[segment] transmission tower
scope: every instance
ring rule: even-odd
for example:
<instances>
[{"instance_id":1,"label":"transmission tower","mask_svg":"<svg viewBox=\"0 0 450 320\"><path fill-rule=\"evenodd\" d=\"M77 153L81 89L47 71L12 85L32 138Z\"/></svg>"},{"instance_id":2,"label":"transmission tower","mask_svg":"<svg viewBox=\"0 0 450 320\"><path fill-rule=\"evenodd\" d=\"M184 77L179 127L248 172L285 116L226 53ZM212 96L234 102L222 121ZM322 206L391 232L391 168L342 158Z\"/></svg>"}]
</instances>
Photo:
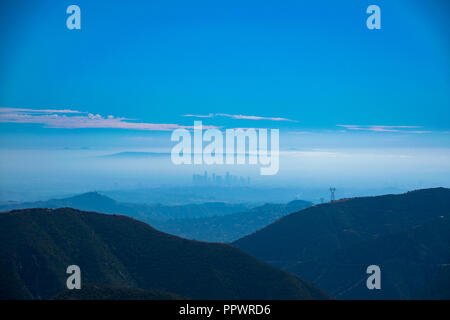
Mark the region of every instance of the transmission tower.
<instances>
[{"instance_id":1,"label":"transmission tower","mask_svg":"<svg viewBox=\"0 0 450 320\"><path fill-rule=\"evenodd\" d=\"M335 194L336 188L332 187L330 187L330 202L333 202L335 199Z\"/></svg>"}]
</instances>

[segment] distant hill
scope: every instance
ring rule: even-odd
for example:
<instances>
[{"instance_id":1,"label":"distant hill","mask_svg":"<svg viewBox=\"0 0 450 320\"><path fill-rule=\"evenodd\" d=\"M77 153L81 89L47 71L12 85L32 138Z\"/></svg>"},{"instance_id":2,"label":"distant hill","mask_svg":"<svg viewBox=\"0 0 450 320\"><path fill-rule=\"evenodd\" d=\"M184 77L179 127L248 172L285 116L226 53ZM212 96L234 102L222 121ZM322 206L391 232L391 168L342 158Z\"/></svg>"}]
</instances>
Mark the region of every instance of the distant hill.
<instances>
[{"instance_id":1,"label":"distant hill","mask_svg":"<svg viewBox=\"0 0 450 320\"><path fill-rule=\"evenodd\" d=\"M286 204L267 204L251 209L245 204L230 204L219 202L209 202L201 204L192 204L169 206L156 204L154 205L127 203L121 203L97 192L91 192L67 198L25 203L0 203L0 212L28 208L48 208L52 209L68 207L86 211L92 211L101 213L118 214L126 215L148 223L158 230L189 239L204 241L223 242L230 242L238 239L261 228L290 213L309 207L312 203L300 200L296 200Z\"/></svg>"},{"instance_id":2,"label":"distant hill","mask_svg":"<svg viewBox=\"0 0 450 320\"><path fill-rule=\"evenodd\" d=\"M220 202L210 202L199 204L191 204L169 206L157 204L146 204L126 203L118 202L108 197L97 192L89 192L83 194L61 199L52 199L47 201L43 201L19 203L0 203L0 212L30 208L48 208L52 209L69 207L81 210L115 214L122 214L145 221L174 219L187 218L193 218L222 215L244 211L250 208L244 204L231 204Z\"/></svg>"},{"instance_id":3,"label":"distant hill","mask_svg":"<svg viewBox=\"0 0 450 320\"><path fill-rule=\"evenodd\" d=\"M423 298L426 291L431 292L436 296L448 296L450 287L437 289L428 285L434 281L438 285L436 277L447 278L447 269L450 264L450 189L435 188L415 191L399 195L390 195L339 200L332 203L319 205L291 214L264 228L233 243L236 246L258 258L299 275L322 288L337 298L360 299L406 299ZM365 270L371 264L380 265L382 272L382 290L369 291L365 286L366 275Z\"/></svg>"},{"instance_id":4,"label":"distant hill","mask_svg":"<svg viewBox=\"0 0 450 320\"><path fill-rule=\"evenodd\" d=\"M285 203L297 198L302 189L283 187L266 187L211 185L205 186L176 186L144 187L135 189L115 190L102 191L101 193L110 197L120 202L135 203L158 203L174 205L195 204L210 202L241 203L249 203L259 205L266 203Z\"/></svg>"},{"instance_id":5,"label":"distant hill","mask_svg":"<svg viewBox=\"0 0 450 320\"><path fill-rule=\"evenodd\" d=\"M116 153L98 156L101 158L134 158L138 157L140 158L145 157L143 158L152 157L160 157L168 156L172 155L169 153L149 152L118 152L120 153Z\"/></svg>"},{"instance_id":6,"label":"distant hill","mask_svg":"<svg viewBox=\"0 0 450 320\"><path fill-rule=\"evenodd\" d=\"M328 297L322 291L297 277L268 265L229 245L205 243L183 239L160 232L143 223L127 217L84 212L68 208L54 210L48 209L29 209L0 214L0 299L49 299L64 291L67 274L65 272L68 265L76 264L81 268L82 286L91 285L134 288L162 291L188 298L199 299L319 299ZM88 296L97 294L90 289Z\"/></svg>"},{"instance_id":7,"label":"distant hill","mask_svg":"<svg viewBox=\"0 0 450 320\"><path fill-rule=\"evenodd\" d=\"M218 216L186 219L175 219L164 221L152 221L152 225L159 230L185 238L203 241L218 242L231 242L256 231L265 226L290 213L298 211L311 206L311 202L299 200L295 200L286 204L267 204L253 208L247 211Z\"/></svg>"}]
</instances>

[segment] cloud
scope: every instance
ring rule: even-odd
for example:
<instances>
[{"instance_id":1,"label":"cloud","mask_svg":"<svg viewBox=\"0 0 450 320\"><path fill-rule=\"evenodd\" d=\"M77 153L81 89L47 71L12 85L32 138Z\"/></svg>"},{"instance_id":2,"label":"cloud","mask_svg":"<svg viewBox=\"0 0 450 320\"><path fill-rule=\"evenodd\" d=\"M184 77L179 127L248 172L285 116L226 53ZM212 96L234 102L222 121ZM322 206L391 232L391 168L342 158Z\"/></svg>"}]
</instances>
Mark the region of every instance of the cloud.
<instances>
[{"instance_id":1,"label":"cloud","mask_svg":"<svg viewBox=\"0 0 450 320\"><path fill-rule=\"evenodd\" d=\"M76 114L82 114L87 112L76 111L78 110L62 109L36 109L16 108L0 108L0 113L16 112L37 113L47 113Z\"/></svg>"},{"instance_id":2,"label":"cloud","mask_svg":"<svg viewBox=\"0 0 450 320\"><path fill-rule=\"evenodd\" d=\"M186 117L190 117L203 118L212 118L215 116L211 113L207 115L188 114L182 116Z\"/></svg>"},{"instance_id":3,"label":"cloud","mask_svg":"<svg viewBox=\"0 0 450 320\"><path fill-rule=\"evenodd\" d=\"M176 124L149 123L141 122L133 122L126 118L116 117L109 115L106 117L96 114L67 109L55 110L57 109L40 109L0 108L0 123L19 123L40 124L48 128L64 128L68 129L87 128L110 128L155 131L169 131L177 129L192 129L194 126L184 126ZM211 128L217 128L214 126L202 126L206 129Z\"/></svg>"},{"instance_id":4,"label":"cloud","mask_svg":"<svg viewBox=\"0 0 450 320\"><path fill-rule=\"evenodd\" d=\"M412 126L404 125L398 126L376 125L337 125L338 127L342 127L347 129L348 130L373 131L371 132L390 132L413 133L419 134L424 133L431 133L431 131L417 130L410 130L412 129L416 129L423 128L420 126Z\"/></svg>"},{"instance_id":5,"label":"cloud","mask_svg":"<svg viewBox=\"0 0 450 320\"><path fill-rule=\"evenodd\" d=\"M221 117L225 117L235 119L256 120L262 120L277 121L298 122L297 120L287 119L289 118L273 117L267 117L248 115L235 115L223 113L219 113L213 114L211 113L207 115L203 115L187 114L182 116L189 117L206 118Z\"/></svg>"}]
</instances>

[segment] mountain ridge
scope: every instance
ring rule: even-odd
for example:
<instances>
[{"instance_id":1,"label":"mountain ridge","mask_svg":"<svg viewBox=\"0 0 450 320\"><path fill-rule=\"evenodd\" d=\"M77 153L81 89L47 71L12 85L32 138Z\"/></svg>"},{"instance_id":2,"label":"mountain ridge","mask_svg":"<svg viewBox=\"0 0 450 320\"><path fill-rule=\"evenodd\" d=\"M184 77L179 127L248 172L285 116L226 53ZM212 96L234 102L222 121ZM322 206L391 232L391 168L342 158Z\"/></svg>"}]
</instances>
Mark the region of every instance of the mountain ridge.
<instances>
[{"instance_id":1,"label":"mountain ridge","mask_svg":"<svg viewBox=\"0 0 450 320\"><path fill-rule=\"evenodd\" d=\"M428 273L436 273L440 270L430 262L427 268L417 267L421 256L432 257L436 254L442 259L441 263L450 263L450 239L445 237L445 233L450 233L450 228L447 220L450 215L450 189L442 188L433 188L412 191L398 195L388 195L337 200L331 203L317 205L286 216L263 228L234 242L234 245L256 257L273 265L298 275L322 288L334 296L350 299L386 299L415 298L420 288L415 288L411 281L415 278L422 286L429 280ZM383 290L370 292L366 289L364 280L356 287L352 287L355 283L352 272L360 275L360 279L366 279L365 268L377 261L382 261L390 266L385 268L385 276L393 282ZM398 257L389 257L389 251L400 243L408 243L412 253L405 253ZM418 234L413 231L417 228L428 231L427 237L418 238ZM349 257L353 257L355 269L343 267ZM374 255L371 263L364 253L369 251L377 252L378 258ZM424 228L429 222L433 227ZM449 249L445 251L441 250L442 246ZM402 267L404 276L399 273ZM435 242L428 241L436 238Z\"/></svg>"},{"instance_id":2,"label":"mountain ridge","mask_svg":"<svg viewBox=\"0 0 450 320\"><path fill-rule=\"evenodd\" d=\"M193 299L327 299L329 296L302 279L266 264L227 244L217 244L188 240L160 232L143 222L120 215L108 215L66 208L62 209L25 209L0 214L0 269L4 272L0 274L1 299L49 299L65 289L66 269L68 265L80 265L83 284L120 287L130 287L145 290L158 290Z\"/></svg>"},{"instance_id":3,"label":"mountain ridge","mask_svg":"<svg viewBox=\"0 0 450 320\"><path fill-rule=\"evenodd\" d=\"M231 204L223 202L207 202L200 204L170 205L152 204L140 204L123 202L119 202L99 192L94 191L63 198L56 198L43 201L16 203L4 203L0 204L0 211L5 212L15 210L33 208L47 208L52 209L68 207L81 210L112 214L124 214L128 216L142 220L147 219L164 220L177 218L196 217L234 213L245 210L249 207L244 204Z\"/></svg>"},{"instance_id":4,"label":"mountain ridge","mask_svg":"<svg viewBox=\"0 0 450 320\"><path fill-rule=\"evenodd\" d=\"M312 203L301 200L295 200L285 204L266 204L252 208L245 204L231 204L220 202L210 202L198 204L175 205L171 206L156 204L151 205L145 204L123 203L97 192L86 193L66 198L26 203L0 204L0 211L15 209L36 208L74 208L80 210L111 214L122 214L148 223L158 230L190 239L203 241L218 242L230 242L258 229L279 218L289 213L311 206Z\"/></svg>"}]
</instances>

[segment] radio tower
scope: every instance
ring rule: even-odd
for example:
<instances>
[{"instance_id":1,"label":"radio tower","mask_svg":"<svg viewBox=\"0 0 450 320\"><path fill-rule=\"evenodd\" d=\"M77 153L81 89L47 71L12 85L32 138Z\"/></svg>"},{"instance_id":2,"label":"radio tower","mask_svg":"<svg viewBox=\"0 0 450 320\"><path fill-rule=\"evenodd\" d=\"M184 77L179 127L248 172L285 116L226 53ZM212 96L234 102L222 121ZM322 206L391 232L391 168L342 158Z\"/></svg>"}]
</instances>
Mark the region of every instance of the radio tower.
<instances>
[{"instance_id":1,"label":"radio tower","mask_svg":"<svg viewBox=\"0 0 450 320\"><path fill-rule=\"evenodd\" d=\"M330 187L330 202L333 202L335 199L335 194L336 188L332 187Z\"/></svg>"}]
</instances>

